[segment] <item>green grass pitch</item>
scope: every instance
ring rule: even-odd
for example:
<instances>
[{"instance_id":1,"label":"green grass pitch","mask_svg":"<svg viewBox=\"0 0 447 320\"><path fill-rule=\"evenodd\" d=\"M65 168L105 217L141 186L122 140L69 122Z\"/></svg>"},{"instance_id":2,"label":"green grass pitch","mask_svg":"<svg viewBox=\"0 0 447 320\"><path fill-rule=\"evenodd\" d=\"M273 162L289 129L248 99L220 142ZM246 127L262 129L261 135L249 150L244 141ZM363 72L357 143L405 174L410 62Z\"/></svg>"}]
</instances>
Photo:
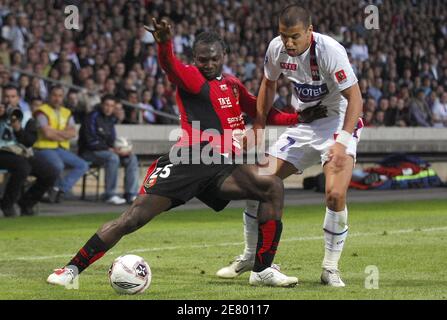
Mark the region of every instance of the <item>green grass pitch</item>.
<instances>
[{"instance_id":1,"label":"green grass pitch","mask_svg":"<svg viewBox=\"0 0 447 320\"><path fill-rule=\"evenodd\" d=\"M45 280L53 268L62 266L97 229L103 223L118 216L117 214L52 217L37 217L0 220L0 299L252 299L447 299L447 201L431 201L355 204L349 205L349 219L350 231L340 265L346 288L341 289L324 287L319 282L323 252L322 224L324 211L323 205L313 206L286 207L284 211L284 228L278 252L275 260L286 274L298 276L300 283L296 288L249 287L247 273L234 280L223 280L216 277L215 272L243 250L242 216L240 209L229 209L217 214L210 210L178 211L163 214L137 232L126 237L80 276L78 291L47 285ZM153 275L151 287L143 294L135 296L118 296L108 284L107 271L114 258L125 253L133 253L144 257L151 267ZM378 289L365 289L368 275L364 270L371 265L377 267L379 272Z\"/></svg>"}]
</instances>

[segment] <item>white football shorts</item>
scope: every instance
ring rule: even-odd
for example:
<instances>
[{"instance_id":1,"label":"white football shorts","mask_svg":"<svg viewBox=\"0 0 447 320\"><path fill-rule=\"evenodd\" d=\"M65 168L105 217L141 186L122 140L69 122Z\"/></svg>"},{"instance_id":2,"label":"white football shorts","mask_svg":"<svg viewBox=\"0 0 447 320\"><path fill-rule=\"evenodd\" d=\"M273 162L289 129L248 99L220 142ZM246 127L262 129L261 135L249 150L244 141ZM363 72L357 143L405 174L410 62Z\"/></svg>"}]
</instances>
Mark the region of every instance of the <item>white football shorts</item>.
<instances>
[{"instance_id":1,"label":"white football shorts","mask_svg":"<svg viewBox=\"0 0 447 320\"><path fill-rule=\"evenodd\" d=\"M319 163L323 165L328 159L328 153L330 148L334 143L338 132L342 130L343 124L343 119L338 116L334 116L316 120L309 124L305 124L301 123L291 127L287 128L285 132L281 135L274 145L269 148L268 154L286 161L295 166L299 172L303 172L306 168ZM363 120L360 118L353 133L353 138L346 150L346 153L356 159L357 145L360 139L361 132L363 128Z\"/></svg>"}]
</instances>

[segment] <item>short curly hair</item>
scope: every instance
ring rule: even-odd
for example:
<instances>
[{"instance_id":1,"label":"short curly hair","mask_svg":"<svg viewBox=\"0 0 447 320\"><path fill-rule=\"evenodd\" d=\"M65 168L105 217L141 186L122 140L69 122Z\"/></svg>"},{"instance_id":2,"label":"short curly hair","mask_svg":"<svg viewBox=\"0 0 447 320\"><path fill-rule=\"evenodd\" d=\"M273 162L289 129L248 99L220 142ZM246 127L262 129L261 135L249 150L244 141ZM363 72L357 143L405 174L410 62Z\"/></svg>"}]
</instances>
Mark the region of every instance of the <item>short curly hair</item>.
<instances>
[{"instance_id":1,"label":"short curly hair","mask_svg":"<svg viewBox=\"0 0 447 320\"><path fill-rule=\"evenodd\" d=\"M195 38L192 50L194 56L195 54L197 45L200 44L206 44L210 45L216 43L217 41L221 45L224 52L224 53L228 53L228 47L224 40L223 40L217 32L213 31L203 31L198 34Z\"/></svg>"}]
</instances>

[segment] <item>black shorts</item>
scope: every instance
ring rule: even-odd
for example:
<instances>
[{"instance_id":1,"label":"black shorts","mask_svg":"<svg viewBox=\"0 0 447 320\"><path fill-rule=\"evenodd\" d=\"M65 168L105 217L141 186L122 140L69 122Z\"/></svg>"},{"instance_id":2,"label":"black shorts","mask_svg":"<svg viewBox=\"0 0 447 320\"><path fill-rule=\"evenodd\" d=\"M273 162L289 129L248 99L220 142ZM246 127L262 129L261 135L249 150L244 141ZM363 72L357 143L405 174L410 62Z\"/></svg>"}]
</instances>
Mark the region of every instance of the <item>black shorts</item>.
<instances>
[{"instance_id":1,"label":"black shorts","mask_svg":"<svg viewBox=\"0 0 447 320\"><path fill-rule=\"evenodd\" d=\"M158 158L148 169L143 184L140 189L140 194L154 194L172 199L172 205L170 209L183 204L195 197L196 197L215 211L222 211L230 201L219 198L216 194L222 183L233 171L239 165L233 164L172 164L169 158L169 153Z\"/></svg>"}]
</instances>

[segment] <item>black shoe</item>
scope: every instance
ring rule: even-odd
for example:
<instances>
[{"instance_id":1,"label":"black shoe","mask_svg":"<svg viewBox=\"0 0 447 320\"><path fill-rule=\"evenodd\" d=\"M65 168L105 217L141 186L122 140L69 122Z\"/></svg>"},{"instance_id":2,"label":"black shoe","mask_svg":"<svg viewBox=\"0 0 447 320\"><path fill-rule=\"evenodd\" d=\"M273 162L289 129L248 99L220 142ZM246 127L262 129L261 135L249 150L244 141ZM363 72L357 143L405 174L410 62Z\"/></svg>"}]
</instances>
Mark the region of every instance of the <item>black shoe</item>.
<instances>
[{"instance_id":1,"label":"black shoe","mask_svg":"<svg viewBox=\"0 0 447 320\"><path fill-rule=\"evenodd\" d=\"M15 206L10 206L12 207L3 207L1 208L5 217L13 217L17 216L17 212L14 207Z\"/></svg>"},{"instance_id":2,"label":"black shoe","mask_svg":"<svg viewBox=\"0 0 447 320\"><path fill-rule=\"evenodd\" d=\"M27 203L23 201L19 201L18 204L20 208L20 212L21 216L33 216L37 214L35 210L34 209L34 205Z\"/></svg>"}]
</instances>

